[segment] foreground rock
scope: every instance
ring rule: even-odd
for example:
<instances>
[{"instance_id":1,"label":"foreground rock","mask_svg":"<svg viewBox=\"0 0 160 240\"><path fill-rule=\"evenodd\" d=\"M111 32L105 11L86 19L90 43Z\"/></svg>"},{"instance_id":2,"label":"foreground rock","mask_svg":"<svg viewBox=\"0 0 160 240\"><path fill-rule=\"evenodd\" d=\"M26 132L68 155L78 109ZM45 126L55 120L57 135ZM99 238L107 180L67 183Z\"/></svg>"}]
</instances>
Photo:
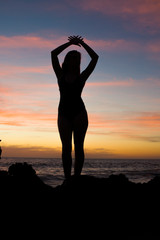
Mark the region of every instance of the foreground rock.
<instances>
[{"instance_id":1,"label":"foreground rock","mask_svg":"<svg viewBox=\"0 0 160 240\"><path fill-rule=\"evenodd\" d=\"M93 237L98 236L100 240L100 235L108 237L123 237L123 239L134 239L134 236L148 237L149 235L153 239L159 235L160 197L160 177L156 177L148 183L140 184L131 183L124 175L112 175L108 178L99 178L83 175L79 177L73 177L59 186L53 188L43 183L31 166L26 163L18 163L13 165L6 171L0 171L0 181L1 205L4 211L3 219L7 218L7 224L14 226L16 220L17 225L30 231L37 228L38 233L47 228L47 232L53 233L58 232L59 236L62 234L69 237L73 229L79 237L88 236Z\"/></svg>"}]
</instances>

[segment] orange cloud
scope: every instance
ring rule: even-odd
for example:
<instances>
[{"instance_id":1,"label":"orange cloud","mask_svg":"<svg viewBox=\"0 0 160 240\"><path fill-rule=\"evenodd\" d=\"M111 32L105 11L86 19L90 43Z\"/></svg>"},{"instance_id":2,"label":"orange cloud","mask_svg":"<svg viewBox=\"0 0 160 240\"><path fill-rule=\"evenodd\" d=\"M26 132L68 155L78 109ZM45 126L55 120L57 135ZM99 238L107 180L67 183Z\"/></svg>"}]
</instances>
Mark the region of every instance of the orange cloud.
<instances>
[{"instance_id":1,"label":"orange cloud","mask_svg":"<svg viewBox=\"0 0 160 240\"><path fill-rule=\"evenodd\" d=\"M8 120L9 121L5 120L3 121L1 121L1 127L2 125L13 126L23 126L25 125L21 123L16 121Z\"/></svg>"},{"instance_id":2,"label":"orange cloud","mask_svg":"<svg viewBox=\"0 0 160 240\"><path fill-rule=\"evenodd\" d=\"M147 131L153 131L155 128L155 131L158 131L160 127L160 113L158 112L130 112L132 113L128 113L128 117L127 114L123 116L117 120L117 126L126 128L130 127L132 129L138 128L137 129L141 128L141 133L144 129L145 133Z\"/></svg>"},{"instance_id":3,"label":"orange cloud","mask_svg":"<svg viewBox=\"0 0 160 240\"><path fill-rule=\"evenodd\" d=\"M125 133L127 134L119 134L123 137L124 137L128 139L140 141L146 142L159 143L160 141L160 136L153 136L155 135L151 136L153 135L149 136L151 135L147 136L142 135L144 134L140 135L139 133L139 136L137 132L137 134L133 133L127 133L129 134Z\"/></svg>"},{"instance_id":4,"label":"orange cloud","mask_svg":"<svg viewBox=\"0 0 160 240\"><path fill-rule=\"evenodd\" d=\"M139 124L145 127L158 128L156 129L160 128L160 113L146 113L142 114L142 116L138 117L137 116L137 120L138 124Z\"/></svg>"},{"instance_id":5,"label":"orange cloud","mask_svg":"<svg viewBox=\"0 0 160 240\"><path fill-rule=\"evenodd\" d=\"M13 79L13 76L21 74L31 73L36 74L34 73L39 74L48 74L53 72L53 71L50 65L48 66L29 67L13 65L10 65L0 64L0 76L1 78L6 77L12 77Z\"/></svg>"},{"instance_id":6,"label":"orange cloud","mask_svg":"<svg viewBox=\"0 0 160 240\"><path fill-rule=\"evenodd\" d=\"M11 90L7 87L1 84L0 85L0 93L1 97L3 95L8 95L10 91Z\"/></svg>"},{"instance_id":7,"label":"orange cloud","mask_svg":"<svg viewBox=\"0 0 160 240\"><path fill-rule=\"evenodd\" d=\"M112 135L116 133L116 134L120 135L127 136L132 133L132 135L136 134L137 131L137 135L141 135L143 133L147 133L153 135L153 131L156 135L158 130L159 132L160 126L160 114L157 112L148 112L144 113L140 112L129 112L131 113L115 114L109 114L111 113L105 114L95 114L89 113L89 130L91 134L95 134L108 135L111 133ZM138 130L141 129L141 131Z\"/></svg>"},{"instance_id":8,"label":"orange cloud","mask_svg":"<svg viewBox=\"0 0 160 240\"><path fill-rule=\"evenodd\" d=\"M152 128L159 129L160 125L160 113L158 112L126 112L119 114L119 118L118 119L116 114L112 116L113 115L109 116L108 114L108 119L110 119L110 122L115 122L115 125L120 125L121 128L122 124L124 127L128 125L128 126L132 127L133 126L137 127L138 126L142 128L143 128L144 126L145 130L150 130L149 128L147 129L146 127L150 127ZM106 121L108 121L107 118ZM153 129L152 130L153 132Z\"/></svg>"},{"instance_id":9,"label":"orange cloud","mask_svg":"<svg viewBox=\"0 0 160 240\"><path fill-rule=\"evenodd\" d=\"M1 116L5 116L7 118L11 117L12 118L16 118L20 117L22 119L34 119L39 121L42 120L48 120L52 121L56 119L56 116L52 114L46 113L35 112L35 113L28 110L29 111L21 110L4 110L0 111Z\"/></svg>"},{"instance_id":10,"label":"orange cloud","mask_svg":"<svg viewBox=\"0 0 160 240\"><path fill-rule=\"evenodd\" d=\"M60 157L61 155L61 148L59 147L54 147L54 145L51 149L51 147L38 146L24 145L4 145L3 148L3 157L38 157L48 157L53 158L53 156L56 157Z\"/></svg>"},{"instance_id":11,"label":"orange cloud","mask_svg":"<svg viewBox=\"0 0 160 240\"><path fill-rule=\"evenodd\" d=\"M39 129L40 129L47 126L50 127L55 125L57 121L57 114L51 111L51 112L44 111L44 112L39 111L35 111L31 109L29 110L21 110L20 108L17 110L13 108L14 109L0 109L1 125L14 126L28 126L32 128L34 126L36 126L38 130ZM43 121L43 125L42 123Z\"/></svg>"}]
</instances>

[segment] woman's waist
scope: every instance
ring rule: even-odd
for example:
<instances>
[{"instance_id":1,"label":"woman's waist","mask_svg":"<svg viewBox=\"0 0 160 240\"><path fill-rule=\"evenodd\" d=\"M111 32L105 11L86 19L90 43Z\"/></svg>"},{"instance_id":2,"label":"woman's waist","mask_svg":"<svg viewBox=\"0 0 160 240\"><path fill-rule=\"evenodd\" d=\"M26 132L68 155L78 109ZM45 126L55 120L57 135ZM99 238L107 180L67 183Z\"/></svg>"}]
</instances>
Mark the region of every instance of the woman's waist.
<instances>
[{"instance_id":1,"label":"woman's waist","mask_svg":"<svg viewBox=\"0 0 160 240\"><path fill-rule=\"evenodd\" d=\"M74 101L64 101L60 100L59 105L59 107L70 108L77 108L85 105L84 104L84 103L82 99L78 101L72 100Z\"/></svg>"},{"instance_id":2,"label":"woman's waist","mask_svg":"<svg viewBox=\"0 0 160 240\"><path fill-rule=\"evenodd\" d=\"M82 100L81 94L75 94L69 93L71 94L66 93L68 94L60 94L60 101L64 101L62 100L67 101L78 101Z\"/></svg>"},{"instance_id":3,"label":"woman's waist","mask_svg":"<svg viewBox=\"0 0 160 240\"><path fill-rule=\"evenodd\" d=\"M66 105L71 105L72 106L73 105L84 104L82 98L80 97L74 97L76 98L72 97L74 98L68 97L60 97L60 102L58 103Z\"/></svg>"},{"instance_id":4,"label":"woman's waist","mask_svg":"<svg viewBox=\"0 0 160 240\"><path fill-rule=\"evenodd\" d=\"M69 114L72 113L74 114L79 112L83 110L86 110L85 107L83 100L82 99L79 101L71 101L73 102L68 101L64 101L60 100L58 110L59 108L59 113L65 113Z\"/></svg>"}]
</instances>

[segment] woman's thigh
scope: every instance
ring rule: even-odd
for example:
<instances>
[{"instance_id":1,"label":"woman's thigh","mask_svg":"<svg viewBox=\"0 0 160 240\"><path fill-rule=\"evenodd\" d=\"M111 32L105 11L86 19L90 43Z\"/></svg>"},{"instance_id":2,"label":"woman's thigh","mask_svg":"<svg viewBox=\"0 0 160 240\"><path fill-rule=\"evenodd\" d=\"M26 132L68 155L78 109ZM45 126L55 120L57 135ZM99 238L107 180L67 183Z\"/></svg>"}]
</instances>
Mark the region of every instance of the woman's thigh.
<instances>
[{"instance_id":1,"label":"woman's thigh","mask_svg":"<svg viewBox=\"0 0 160 240\"><path fill-rule=\"evenodd\" d=\"M58 127L60 136L63 146L71 146L72 140L72 125L71 121L68 121L70 120L62 116L58 116Z\"/></svg>"},{"instance_id":2,"label":"woman's thigh","mask_svg":"<svg viewBox=\"0 0 160 240\"><path fill-rule=\"evenodd\" d=\"M83 144L85 136L88 126L88 116L86 111L83 111L77 115L74 119L73 125L74 139L74 143L75 145L79 145Z\"/></svg>"}]
</instances>

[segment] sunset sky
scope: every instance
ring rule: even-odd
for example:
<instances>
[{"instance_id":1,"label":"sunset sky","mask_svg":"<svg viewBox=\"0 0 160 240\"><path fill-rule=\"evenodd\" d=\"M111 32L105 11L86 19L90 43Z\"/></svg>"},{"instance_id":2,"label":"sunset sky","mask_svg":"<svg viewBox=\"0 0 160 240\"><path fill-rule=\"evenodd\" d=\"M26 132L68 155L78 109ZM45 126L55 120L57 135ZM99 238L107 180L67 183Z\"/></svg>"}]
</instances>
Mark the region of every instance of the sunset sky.
<instances>
[{"instance_id":1,"label":"sunset sky","mask_svg":"<svg viewBox=\"0 0 160 240\"><path fill-rule=\"evenodd\" d=\"M4 157L18 156L29 157L61 157L61 144L57 127L57 111L59 99L59 92L55 75L51 65L50 52L59 45L65 43L69 35L82 35L84 39L99 55L99 60L95 70L88 80L82 95L89 117L89 126L85 142L85 152L87 158L139 158L160 159L160 0L154 0L46 0L1 0L0 13L0 138ZM90 60L83 48L72 46L60 55L61 64L67 51L74 49L79 50L82 54L82 60L81 71L85 68Z\"/></svg>"}]
</instances>

